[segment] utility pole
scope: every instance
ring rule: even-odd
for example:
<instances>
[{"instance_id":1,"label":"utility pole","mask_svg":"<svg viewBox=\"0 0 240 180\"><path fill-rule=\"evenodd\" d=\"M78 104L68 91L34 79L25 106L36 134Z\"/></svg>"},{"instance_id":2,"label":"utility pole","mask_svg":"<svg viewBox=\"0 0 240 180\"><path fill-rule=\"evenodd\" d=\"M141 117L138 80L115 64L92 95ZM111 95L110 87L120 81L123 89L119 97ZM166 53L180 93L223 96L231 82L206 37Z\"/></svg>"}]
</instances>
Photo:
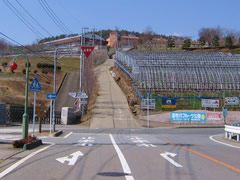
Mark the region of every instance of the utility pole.
<instances>
[{"instance_id":1,"label":"utility pole","mask_svg":"<svg viewBox=\"0 0 240 180\"><path fill-rule=\"evenodd\" d=\"M102 31L101 29L101 33L100 42L100 48L102 48Z\"/></svg>"},{"instance_id":2,"label":"utility pole","mask_svg":"<svg viewBox=\"0 0 240 180\"><path fill-rule=\"evenodd\" d=\"M93 34L92 38L93 42L93 46L95 46L95 26L93 29L93 33L92 36Z\"/></svg>"},{"instance_id":3,"label":"utility pole","mask_svg":"<svg viewBox=\"0 0 240 180\"><path fill-rule=\"evenodd\" d=\"M80 79L79 92L82 92L82 85L84 73L84 61L85 57L83 51L81 50L80 66ZM87 27L83 27L82 30L81 43L81 47L84 46L85 46L85 30L89 29ZM81 105L80 101L81 103L81 98L79 98L79 110L82 114L83 117L83 112L81 110Z\"/></svg>"}]
</instances>

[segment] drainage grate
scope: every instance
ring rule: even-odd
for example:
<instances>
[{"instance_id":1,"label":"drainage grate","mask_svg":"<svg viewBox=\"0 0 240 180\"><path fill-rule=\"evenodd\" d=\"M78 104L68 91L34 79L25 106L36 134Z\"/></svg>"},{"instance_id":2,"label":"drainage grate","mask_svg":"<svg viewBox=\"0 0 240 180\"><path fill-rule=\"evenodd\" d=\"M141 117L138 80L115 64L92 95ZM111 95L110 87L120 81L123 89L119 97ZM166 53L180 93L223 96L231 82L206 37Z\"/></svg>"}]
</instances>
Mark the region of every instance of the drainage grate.
<instances>
[{"instance_id":1,"label":"drainage grate","mask_svg":"<svg viewBox=\"0 0 240 180\"><path fill-rule=\"evenodd\" d=\"M118 172L101 172L96 175L105 176L117 177L129 175L128 173Z\"/></svg>"}]
</instances>

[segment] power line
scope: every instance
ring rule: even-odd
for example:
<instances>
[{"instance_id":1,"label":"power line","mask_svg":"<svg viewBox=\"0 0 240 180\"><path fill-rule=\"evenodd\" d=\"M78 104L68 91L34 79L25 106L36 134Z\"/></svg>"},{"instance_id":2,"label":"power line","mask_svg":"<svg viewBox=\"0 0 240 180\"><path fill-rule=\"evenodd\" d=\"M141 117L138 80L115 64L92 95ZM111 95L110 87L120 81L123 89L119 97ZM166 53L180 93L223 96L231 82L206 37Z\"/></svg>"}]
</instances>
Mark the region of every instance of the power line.
<instances>
[{"instance_id":1,"label":"power line","mask_svg":"<svg viewBox=\"0 0 240 180\"><path fill-rule=\"evenodd\" d=\"M12 38L1 32L0 31L0 35L4 36L4 37L13 42L13 43L18 45L26 49L42 58L45 59L50 62L52 62L54 61L47 58L48 57L43 56L39 53L35 51L30 48L23 45L17 41ZM77 68L71 68L74 69L79 69ZM67 66L66 66L64 67L69 67Z\"/></svg>"},{"instance_id":2,"label":"power line","mask_svg":"<svg viewBox=\"0 0 240 180\"><path fill-rule=\"evenodd\" d=\"M14 6L7 0L3 0L3 1L8 8L24 23L34 34L40 38L41 38L45 37L34 27L30 24L27 20Z\"/></svg>"},{"instance_id":3,"label":"power line","mask_svg":"<svg viewBox=\"0 0 240 180\"><path fill-rule=\"evenodd\" d=\"M44 4L42 0L38 0L39 3L44 10L50 18L57 26L60 30L66 34L68 34L68 33L64 28L64 26L63 28L61 24L59 24L59 23L52 13L50 11L46 5Z\"/></svg>"},{"instance_id":4,"label":"power line","mask_svg":"<svg viewBox=\"0 0 240 180\"><path fill-rule=\"evenodd\" d=\"M37 52L36 52L33 50L23 45L17 41L12 38L1 32L0 33L0 34L14 43L26 49L35 54L39 55L39 57L41 57L47 60L52 62L53 61L41 55Z\"/></svg>"},{"instance_id":5,"label":"power line","mask_svg":"<svg viewBox=\"0 0 240 180\"><path fill-rule=\"evenodd\" d=\"M56 14L53 10L49 5L46 0L42 0L42 2L46 3L45 4L55 17L58 21L59 23L60 21L60 25L61 23L65 30L66 30L71 33L72 33L70 29L69 31L69 29L63 22Z\"/></svg>"},{"instance_id":6,"label":"power line","mask_svg":"<svg viewBox=\"0 0 240 180\"><path fill-rule=\"evenodd\" d=\"M32 16L26 9L27 8L23 8L25 7L17 0L16 1L19 5L19 7L20 5L22 9L31 17L33 21L37 24L47 33L51 36L54 36L46 29Z\"/></svg>"}]
</instances>

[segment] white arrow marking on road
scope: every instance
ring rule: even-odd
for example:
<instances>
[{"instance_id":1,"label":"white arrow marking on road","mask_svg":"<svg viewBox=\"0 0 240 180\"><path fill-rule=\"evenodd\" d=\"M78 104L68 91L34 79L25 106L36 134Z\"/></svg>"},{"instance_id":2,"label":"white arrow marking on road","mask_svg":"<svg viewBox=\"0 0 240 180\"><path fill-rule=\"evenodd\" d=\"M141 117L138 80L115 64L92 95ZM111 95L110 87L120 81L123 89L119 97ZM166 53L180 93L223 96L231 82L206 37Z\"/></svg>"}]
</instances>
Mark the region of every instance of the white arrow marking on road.
<instances>
[{"instance_id":1,"label":"white arrow marking on road","mask_svg":"<svg viewBox=\"0 0 240 180\"><path fill-rule=\"evenodd\" d=\"M160 154L160 155L175 166L178 167L183 167L183 166L179 164L170 158L169 156L174 157L178 154L167 152L163 153Z\"/></svg>"},{"instance_id":2,"label":"white arrow marking on road","mask_svg":"<svg viewBox=\"0 0 240 180\"><path fill-rule=\"evenodd\" d=\"M64 164L65 161L69 161L68 165L75 165L76 161L77 161L79 156L83 156L84 154L80 151L78 151L74 153L69 156L72 156L71 158L68 156L59 158L57 159L56 160L63 164Z\"/></svg>"}]
</instances>

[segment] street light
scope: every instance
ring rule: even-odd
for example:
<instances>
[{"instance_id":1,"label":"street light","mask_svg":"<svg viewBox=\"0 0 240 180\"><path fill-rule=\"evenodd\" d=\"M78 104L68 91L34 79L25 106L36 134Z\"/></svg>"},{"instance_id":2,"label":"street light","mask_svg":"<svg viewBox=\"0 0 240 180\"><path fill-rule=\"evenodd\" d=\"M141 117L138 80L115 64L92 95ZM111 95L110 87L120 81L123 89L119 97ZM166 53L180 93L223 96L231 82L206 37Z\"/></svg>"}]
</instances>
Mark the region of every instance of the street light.
<instances>
[{"instance_id":1,"label":"street light","mask_svg":"<svg viewBox=\"0 0 240 180\"><path fill-rule=\"evenodd\" d=\"M29 116L27 111L28 107L28 89L29 73L29 64L30 66L28 57L25 53L17 55L13 58L13 62L10 66L10 67L12 70L16 70L18 66L17 67L16 61L18 57L22 56L26 58L27 62L26 77L25 94L25 104L23 117L22 132L22 137L23 139L28 137L28 124Z\"/></svg>"}]
</instances>

